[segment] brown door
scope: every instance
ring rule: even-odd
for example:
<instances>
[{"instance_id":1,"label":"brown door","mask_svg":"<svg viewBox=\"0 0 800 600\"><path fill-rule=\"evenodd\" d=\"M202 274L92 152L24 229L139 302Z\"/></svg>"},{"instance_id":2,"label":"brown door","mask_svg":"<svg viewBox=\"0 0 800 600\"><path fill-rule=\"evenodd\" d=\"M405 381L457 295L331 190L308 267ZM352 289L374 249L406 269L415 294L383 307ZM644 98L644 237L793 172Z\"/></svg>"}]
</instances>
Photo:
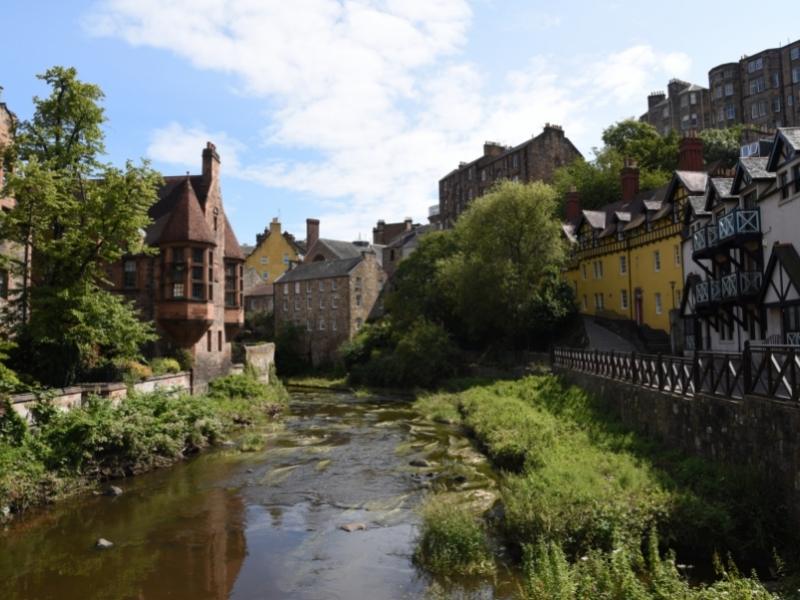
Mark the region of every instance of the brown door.
<instances>
[{"instance_id":1,"label":"brown door","mask_svg":"<svg viewBox=\"0 0 800 600\"><path fill-rule=\"evenodd\" d=\"M642 325L643 321L643 296L641 288L636 288L634 295L634 308L635 320L638 325Z\"/></svg>"}]
</instances>

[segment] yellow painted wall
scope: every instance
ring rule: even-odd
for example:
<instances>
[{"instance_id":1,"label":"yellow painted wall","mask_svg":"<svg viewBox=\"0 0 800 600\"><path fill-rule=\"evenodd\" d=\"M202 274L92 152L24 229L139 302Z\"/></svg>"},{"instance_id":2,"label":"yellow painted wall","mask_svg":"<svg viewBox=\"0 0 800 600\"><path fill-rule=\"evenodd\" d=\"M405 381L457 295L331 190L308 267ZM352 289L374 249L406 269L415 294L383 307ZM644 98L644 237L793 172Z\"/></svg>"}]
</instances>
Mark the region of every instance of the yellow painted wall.
<instances>
[{"instance_id":1,"label":"yellow painted wall","mask_svg":"<svg viewBox=\"0 0 800 600\"><path fill-rule=\"evenodd\" d=\"M679 306L683 278L682 265L680 254L680 235L674 235L655 242L631 248L633 296L637 288L641 290L643 318L643 322L653 328L669 332L669 311ZM660 270L656 270L655 252L660 254ZM657 313L657 303L656 294L660 294L661 302L661 312ZM676 260L676 247L678 252Z\"/></svg>"},{"instance_id":2,"label":"yellow painted wall","mask_svg":"<svg viewBox=\"0 0 800 600\"><path fill-rule=\"evenodd\" d=\"M245 267L254 269L263 281L272 283L287 270L289 261L298 261L299 257L295 249L284 237L281 233L281 224L274 218L270 225L270 232L266 239L259 244L246 260ZM267 278L263 277L266 272Z\"/></svg>"}]
</instances>

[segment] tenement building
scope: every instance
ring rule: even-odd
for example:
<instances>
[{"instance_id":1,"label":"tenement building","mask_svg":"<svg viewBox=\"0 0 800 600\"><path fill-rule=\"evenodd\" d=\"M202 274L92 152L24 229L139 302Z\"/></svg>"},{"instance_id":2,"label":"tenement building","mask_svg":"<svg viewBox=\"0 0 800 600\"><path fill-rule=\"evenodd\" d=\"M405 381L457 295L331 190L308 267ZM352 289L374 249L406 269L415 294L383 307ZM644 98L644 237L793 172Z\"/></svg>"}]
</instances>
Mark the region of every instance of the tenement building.
<instances>
[{"instance_id":1,"label":"tenement building","mask_svg":"<svg viewBox=\"0 0 800 600\"><path fill-rule=\"evenodd\" d=\"M741 351L746 344L774 344L800 346L800 234L800 127L778 129L770 143L760 145L763 154L741 157L732 178L708 179L701 202L685 216L684 245L691 258L691 266L687 265L681 309L686 351L700 350Z\"/></svg>"},{"instance_id":2,"label":"tenement building","mask_svg":"<svg viewBox=\"0 0 800 600\"><path fill-rule=\"evenodd\" d=\"M566 137L562 128L556 125L547 124L542 133L514 147L508 147L492 142L485 142L482 156L470 162L462 162L458 167L439 181L439 211L434 215L437 228L451 228L458 217L474 199L484 194L498 181L505 179L524 182L541 181L551 183L555 169L571 163L582 155L570 140Z\"/></svg>"},{"instance_id":3,"label":"tenement building","mask_svg":"<svg viewBox=\"0 0 800 600\"><path fill-rule=\"evenodd\" d=\"M149 211L152 223L145 232L145 244L158 250L156 255L129 255L110 267L109 277L114 289L134 301L145 319L155 321L160 337L156 353L166 353L179 349L186 349L193 355L195 386L202 388L204 383L228 371L231 364L231 341L243 323L242 286L244 256L224 210L220 184L220 158L214 145L209 142L202 152L202 173L198 175L167 176L158 192L158 200Z\"/></svg>"},{"instance_id":4,"label":"tenement building","mask_svg":"<svg viewBox=\"0 0 800 600\"><path fill-rule=\"evenodd\" d=\"M646 122L653 126L663 136L673 131L686 133L690 130L700 130L710 127L710 109L709 90L704 87L678 79L673 79L668 83L666 95L663 91L651 93L648 98L648 111L640 117L640 121Z\"/></svg>"},{"instance_id":5,"label":"tenement building","mask_svg":"<svg viewBox=\"0 0 800 600\"><path fill-rule=\"evenodd\" d=\"M302 348L313 366L334 362L337 350L343 342L350 340L373 313L381 290L383 273L373 250L366 248L355 257L327 259L303 263L286 272L274 283L276 332L293 324L302 333Z\"/></svg>"},{"instance_id":6,"label":"tenement building","mask_svg":"<svg viewBox=\"0 0 800 600\"><path fill-rule=\"evenodd\" d=\"M4 327L4 323L13 316L6 312L12 305L8 303L18 291L21 285L20 275L23 271L24 249L14 244L0 240L0 332ZM12 142L13 128L15 118L4 103L0 103L0 210L7 212L14 208L15 202L13 198L4 197L5 175L3 156L4 151Z\"/></svg>"},{"instance_id":7,"label":"tenement building","mask_svg":"<svg viewBox=\"0 0 800 600\"><path fill-rule=\"evenodd\" d=\"M643 339L668 344L667 334L671 331L671 319L676 317L683 293L683 256L681 248L681 216L692 199L704 193L708 176L703 163L703 148L701 140L692 135L681 140L679 166L670 183L657 189L639 191L639 169L629 160L621 171L622 193L620 200L596 210L581 210L577 193L571 192L567 200L567 221L564 226L564 233L572 249L565 276L574 289L581 313L618 323L625 322L635 325L635 330Z\"/></svg>"}]
</instances>

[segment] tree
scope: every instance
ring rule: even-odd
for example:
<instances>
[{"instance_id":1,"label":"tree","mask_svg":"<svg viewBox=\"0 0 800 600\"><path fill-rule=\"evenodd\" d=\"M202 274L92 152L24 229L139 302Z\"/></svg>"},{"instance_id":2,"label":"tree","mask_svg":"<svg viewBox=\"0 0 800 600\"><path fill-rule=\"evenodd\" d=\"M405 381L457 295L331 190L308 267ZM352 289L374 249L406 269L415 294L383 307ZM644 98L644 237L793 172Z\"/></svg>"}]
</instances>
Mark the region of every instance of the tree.
<instances>
[{"instance_id":1,"label":"tree","mask_svg":"<svg viewBox=\"0 0 800 600\"><path fill-rule=\"evenodd\" d=\"M742 127L738 125L726 129L707 129L700 132L698 136L702 139L704 146L704 159L708 162L722 161L725 166L734 166L738 159L740 154L742 131Z\"/></svg>"},{"instance_id":2,"label":"tree","mask_svg":"<svg viewBox=\"0 0 800 600\"><path fill-rule=\"evenodd\" d=\"M613 149L622 156L634 159L637 163L640 169L670 173L677 168L679 153L679 138L675 131L670 131L667 135L661 136L652 125L632 119L628 119L616 123L608 127L603 131L602 138L607 149Z\"/></svg>"},{"instance_id":3,"label":"tree","mask_svg":"<svg viewBox=\"0 0 800 600\"><path fill-rule=\"evenodd\" d=\"M73 383L77 377L118 358L137 358L142 345L153 338L152 326L139 320L131 304L106 290L105 268L127 253L147 252L143 242L143 230L149 223L148 210L155 201L160 176L145 162L138 166L129 161L122 170L102 162L104 113L100 103L104 95L98 86L80 81L74 68L53 67L38 77L51 87L47 98L34 97L35 112L32 119L19 124L14 153L16 162L7 182L7 194L17 199L17 206L0 221L0 236L27 247L22 267L23 287L19 302L23 318L19 327L17 363L20 368L36 365L34 376L53 386Z\"/></svg>"},{"instance_id":4,"label":"tree","mask_svg":"<svg viewBox=\"0 0 800 600\"><path fill-rule=\"evenodd\" d=\"M456 312L469 329L469 335L474 343L484 344L498 341L505 345L530 347L534 341L533 332L537 331L543 314L553 315L548 322L554 322L571 312L574 305L567 288L554 294L551 288L566 286L557 276L566 254L556 213L556 192L551 186L538 182L526 184L504 180L487 194L475 201L460 218L454 227L459 250L439 266L441 276ZM563 297L569 299L562 307L556 299Z\"/></svg>"}]
</instances>

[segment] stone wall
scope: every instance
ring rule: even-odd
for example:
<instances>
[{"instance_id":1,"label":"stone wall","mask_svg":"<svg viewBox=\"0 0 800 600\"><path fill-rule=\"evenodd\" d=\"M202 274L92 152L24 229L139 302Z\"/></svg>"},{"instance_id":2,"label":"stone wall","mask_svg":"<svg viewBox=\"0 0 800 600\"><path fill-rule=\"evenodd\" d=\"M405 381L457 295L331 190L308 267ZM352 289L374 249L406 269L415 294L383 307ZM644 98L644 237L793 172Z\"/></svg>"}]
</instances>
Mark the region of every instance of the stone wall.
<instances>
[{"instance_id":1,"label":"stone wall","mask_svg":"<svg viewBox=\"0 0 800 600\"><path fill-rule=\"evenodd\" d=\"M593 375L560 368L553 368L569 382L577 385L599 397L619 416L626 426L678 450L714 461L735 465L747 465L766 475L782 493L795 525L800 524L800 406L782 401L746 396L740 401L702 395L687 398Z\"/></svg>"},{"instance_id":2,"label":"stone wall","mask_svg":"<svg viewBox=\"0 0 800 600\"><path fill-rule=\"evenodd\" d=\"M254 369L259 380L266 384L270 383L270 374L271 368L274 364L275 348L275 343L263 343L256 345L249 345L245 346L246 363Z\"/></svg>"}]
</instances>

